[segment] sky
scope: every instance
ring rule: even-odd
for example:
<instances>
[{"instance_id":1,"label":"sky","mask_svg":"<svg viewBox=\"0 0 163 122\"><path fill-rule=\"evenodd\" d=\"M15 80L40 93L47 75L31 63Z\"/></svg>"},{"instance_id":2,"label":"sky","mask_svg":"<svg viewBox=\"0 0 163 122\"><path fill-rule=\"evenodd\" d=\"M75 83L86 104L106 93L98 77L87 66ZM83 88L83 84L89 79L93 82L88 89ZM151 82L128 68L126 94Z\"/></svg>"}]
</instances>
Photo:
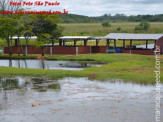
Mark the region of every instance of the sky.
<instances>
[{"instance_id":1,"label":"sky","mask_svg":"<svg viewBox=\"0 0 163 122\"><path fill-rule=\"evenodd\" d=\"M58 6L36 6L31 7L32 10L38 10L36 11L44 10L63 11L61 10L65 9L70 12L68 13L74 14L90 16L100 16L105 14L109 14L114 15L118 13L127 15L150 14L154 15L155 14L163 14L163 0L56 0L61 4ZM57 1L55 0L40 0L44 2L46 1L53 2ZM38 0L25 0L34 2Z\"/></svg>"}]
</instances>

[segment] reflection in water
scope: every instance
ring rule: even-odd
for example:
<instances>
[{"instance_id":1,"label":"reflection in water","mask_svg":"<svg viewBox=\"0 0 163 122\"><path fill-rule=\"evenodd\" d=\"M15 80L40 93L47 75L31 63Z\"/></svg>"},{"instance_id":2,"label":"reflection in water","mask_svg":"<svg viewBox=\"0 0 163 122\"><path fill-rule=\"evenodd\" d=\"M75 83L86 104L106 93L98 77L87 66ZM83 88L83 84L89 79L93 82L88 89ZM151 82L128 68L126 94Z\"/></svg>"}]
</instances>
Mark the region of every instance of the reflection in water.
<instances>
[{"instance_id":1,"label":"reflection in water","mask_svg":"<svg viewBox=\"0 0 163 122\"><path fill-rule=\"evenodd\" d=\"M60 88L60 84L57 82L52 80L37 78L28 78L16 77L14 78L0 78L0 109L4 109L8 107L9 107L10 103L11 103L18 100L17 99L21 98L19 97L27 96L29 92L33 91L40 92L44 92L50 90L52 90L58 92Z\"/></svg>"},{"instance_id":2,"label":"reflection in water","mask_svg":"<svg viewBox=\"0 0 163 122\"><path fill-rule=\"evenodd\" d=\"M55 81L56 82L49 80L47 80L39 78L34 78L32 79L34 87L32 88L34 89L41 92L43 91L47 91L48 89L59 90L60 88L60 84L59 83Z\"/></svg>"},{"instance_id":3,"label":"reflection in water","mask_svg":"<svg viewBox=\"0 0 163 122\"><path fill-rule=\"evenodd\" d=\"M26 88L25 89L30 87L31 88L35 89L39 91L42 91L43 88L45 92L46 91L49 89L60 89L60 84L59 86L58 82L51 80L44 79L40 78L23 78L17 77L15 78L1 78L0 81L0 89L3 91L8 90L21 89L22 87L22 89Z\"/></svg>"},{"instance_id":4,"label":"reflection in water","mask_svg":"<svg viewBox=\"0 0 163 122\"><path fill-rule=\"evenodd\" d=\"M13 67L29 68L33 68L46 69L58 69L73 70L81 70L88 67L96 66L100 66L103 64L93 63L78 62L68 61L53 61L49 60L51 61L47 60L14 60L8 59L10 60L0 60L0 66Z\"/></svg>"},{"instance_id":5,"label":"reflection in water","mask_svg":"<svg viewBox=\"0 0 163 122\"><path fill-rule=\"evenodd\" d=\"M27 66L27 63L25 59L24 60L25 68L29 68Z\"/></svg>"},{"instance_id":6,"label":"reflection in water","mask_svg":"<svg viewBox=\"0 0 163 122\"><path fill-rule=\"evenodd\" d=\"M0 88L3 88L3 90L10 90L15 89L20 87L17 79L3 79L0 83Z\"/></svg>"},{"instance_id":7,"label":"reflection in water","mask_svg":"<svg viewBox=\"0 0 163 122\"><path fill-rule=\"evenodd\" d=\"M9 67L12 67L12 61L13 60L9 59Z\"/></svg>"},{"instance_id":8,"label":"reflection in water","mask_svg":"<svg viewBox=\"0 0 163 122\"><path fill-rule=\"evenodd\" d=\"M43 60L41 60L41 63L42 69L45 69L45 61Z\"/></svg>"}]
</instances>

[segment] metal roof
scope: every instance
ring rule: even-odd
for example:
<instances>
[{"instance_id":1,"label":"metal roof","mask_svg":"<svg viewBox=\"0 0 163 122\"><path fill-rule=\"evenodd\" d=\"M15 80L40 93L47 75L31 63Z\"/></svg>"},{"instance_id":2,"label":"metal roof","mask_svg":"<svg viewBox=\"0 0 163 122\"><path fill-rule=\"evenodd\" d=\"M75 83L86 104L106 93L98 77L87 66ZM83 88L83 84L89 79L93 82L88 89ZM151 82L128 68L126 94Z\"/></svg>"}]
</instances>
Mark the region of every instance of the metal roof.
<instances>
[{"instance_id":1,"label":"metal roof","mask_svg":"<svg viewBox=\"0 0 163 122\"><path fill-rule=\"evenodd\" d=\"M111 33L109 34L105 36L104 35L104 39L109 39L124 40L157 40L163 36L163 34L140 34L126 33Z\"/></svg>"},{"instance_id":2,"label":"metal roof","mask_svg":"<svg viewBox=\"0 0 163 122\"><path fill-rule=\"evenodd\" d=\"M28 38L34 40L38 38L35 36L31 37ZM20 41L21 40L25 39L25 37L19 37ZM12 37L12 39L18 39L18 37Z\"/></svg>"},{"instance_id":3,"label":"metal roof","mask_svg":"<svg viewBox=\"0 0 163 122\"><path fill-rule=\"evenodd\" d=\"M92 39L96 39L101 40L106 38L103 37L95 37Z\"/></svg>"},{"instance_id":4,"label":"metal roof","mask_svg":"<svg viewBox=\"0 0 163 122\"><path fill-rule=\"evenodd\" d=\"M93 37L89 36L62 36L64 37L60 37L59 39L66 40L71 40L78 39L76 40L85 39L91 39Z\"/></svg>"}]
</instances>

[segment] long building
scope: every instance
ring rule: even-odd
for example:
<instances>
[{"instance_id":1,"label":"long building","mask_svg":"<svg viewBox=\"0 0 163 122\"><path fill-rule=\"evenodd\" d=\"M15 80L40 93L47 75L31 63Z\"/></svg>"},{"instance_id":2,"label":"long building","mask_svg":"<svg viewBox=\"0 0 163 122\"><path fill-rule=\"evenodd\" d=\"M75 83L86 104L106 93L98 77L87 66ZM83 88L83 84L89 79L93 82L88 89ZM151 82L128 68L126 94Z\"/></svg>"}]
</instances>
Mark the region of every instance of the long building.
<instances>
[{"instance_id":1,"label":"long building","mask_svg":"<svg viewBox=\"0 0 163 122\"><path fill-rule=\"evenodd\" d=\"M103 37L80 36L64 36L59 38L59 43L57 47L55 44L50 45L46 45L44 46L44 50L45 54L56 54L75 55L81 54L98 53L128 53L135 54L150 55L154 55L155 53L156 46L159 47L160 51L160 54L163 54L163 34L139 34L121 33L111 33ZM20 53L21 54L25 54L23 53L30 54L41 54L43 47L37 48L31 45L26 46L28 47L24 46L19 47ZM15 40L15 44L16 45L12 46L12 53L14 54L18 54L18 48L17 37L15 37L11 39L13 39ZM145 48L143 48L133 45L134 44L132 43L137 41L144 41L145 45ZM89 46L87 45L88 41L92 41L92 40L96 41L96 45L94 46ZM99 41L101 40L106 40L106 45L104 46L99 46ZM8 47L4 47L4 54L8 54L10 52L9 51ZM152 41L154 46L151 48L148 47L148 44L149 40L151 44L151 40ZM83 45L77 46L76 44L79 40ZM116 46L118 41L122 43L122 46ZM112 40L114 43L114 45L112 47L110 44ZM126 45L126 41L130 41L130 45ZM72 45L66 45L66 43L70 43L70 39ZM24 39L24 37L20 37L19 40ZM37 37L33 37L30 39L37 39Z\"/></svg>"}]
</instances>

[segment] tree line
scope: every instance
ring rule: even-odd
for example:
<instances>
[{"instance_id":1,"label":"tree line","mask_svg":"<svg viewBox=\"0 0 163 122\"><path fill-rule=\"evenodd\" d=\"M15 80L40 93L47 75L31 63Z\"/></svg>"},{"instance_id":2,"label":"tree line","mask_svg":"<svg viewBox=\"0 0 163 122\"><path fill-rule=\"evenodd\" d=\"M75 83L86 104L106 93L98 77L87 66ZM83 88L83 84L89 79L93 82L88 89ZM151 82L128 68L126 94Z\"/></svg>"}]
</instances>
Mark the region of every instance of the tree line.
<instances>
[{"instance_id":1,"label":"tree line","mask_svg":"<svg viewBox=\"0 0 163 122\"><path fill-rule=\"evenodd\" d=\"M30 37L35 36L37 37L36 44L35 46L37 47L41 47L42 49L42 54L44 57L45 44L47 44L52 43L54 46L54 41L57 40L62 35L63 27L58 25L57 23L61 20L58 15L41 15L43 16L38 15L32 16L34 15L18 15L12 14L14 15L0 15L0 38L5 41L7 45L9 50L9 55L12 55L12 39L15 35L17 38L18 53L20 56L20 49L22 45L20 43L20 38L21 36L25 37L26 44L25 45L27 49ZM26 53L24 50L24 55L26 55Z\"/></svg>"},{"instance_id":2,"label":"tree line","mask_svg":"<svg viewBox=\"0 0 163 122\"><path fill-rule=\"evenodd\" d=\"M153 15L134 15L128 16L124 14L118 14L114 15L108 14L104 14L103 16L91 17L80 15L70 14L66 14L68 15L60 15L60 16L63 20L64 23L90 23L97 22L110 21L114 22L119 21L137 22L145 21L152 22L163 22L163 14Z\"/></svg>"}]
</instances>

